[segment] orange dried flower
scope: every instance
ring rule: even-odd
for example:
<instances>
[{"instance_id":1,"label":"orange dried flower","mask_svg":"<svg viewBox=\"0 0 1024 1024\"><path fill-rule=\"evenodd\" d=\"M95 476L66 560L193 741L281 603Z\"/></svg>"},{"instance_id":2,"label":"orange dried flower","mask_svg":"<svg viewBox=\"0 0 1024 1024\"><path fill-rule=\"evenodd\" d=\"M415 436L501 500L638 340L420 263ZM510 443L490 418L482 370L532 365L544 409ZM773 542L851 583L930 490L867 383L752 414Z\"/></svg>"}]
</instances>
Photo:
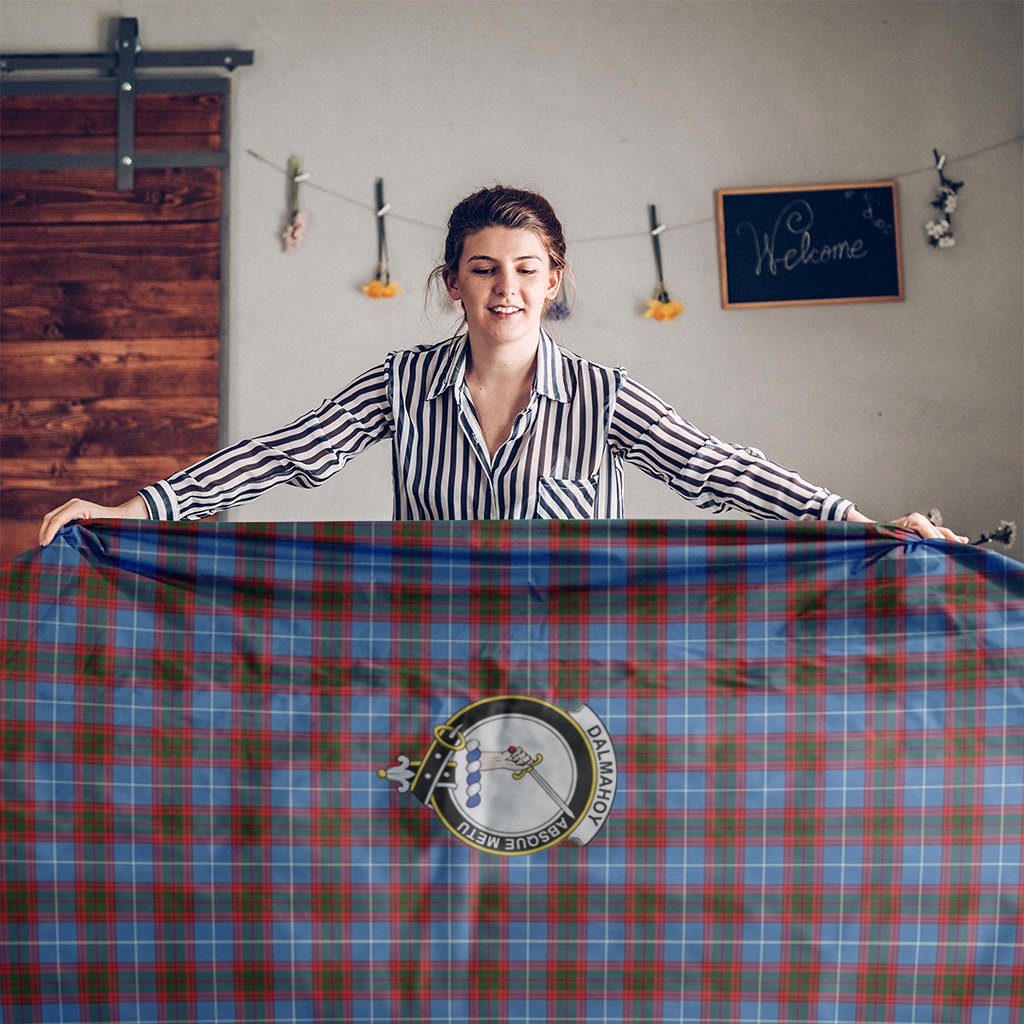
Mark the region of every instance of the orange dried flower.
<instances>
[{"instance_id":1,"label":"orange dried flower","mask_svg":"<svg viewBox=\"0 0 1024 1024\"><path fill-rule=\"evenodd\" d=\"M363 286L361 290L369 297L375 299L391 298L401 294L401 289L397 284L377 279Z\"/></svg>"},{"instance_id":2,"label":"orange dried flower","mask_svg":"<svg viewBox=\"0 0 1024 1024\"><path fill-rule=\"evenodd\" d=\"M684 312L685 306L677 301L661 301L657 299L653 299L648 302L648 307L643 317L659 321L666 322L671 321Z\"/></svg>"}]
</instances>

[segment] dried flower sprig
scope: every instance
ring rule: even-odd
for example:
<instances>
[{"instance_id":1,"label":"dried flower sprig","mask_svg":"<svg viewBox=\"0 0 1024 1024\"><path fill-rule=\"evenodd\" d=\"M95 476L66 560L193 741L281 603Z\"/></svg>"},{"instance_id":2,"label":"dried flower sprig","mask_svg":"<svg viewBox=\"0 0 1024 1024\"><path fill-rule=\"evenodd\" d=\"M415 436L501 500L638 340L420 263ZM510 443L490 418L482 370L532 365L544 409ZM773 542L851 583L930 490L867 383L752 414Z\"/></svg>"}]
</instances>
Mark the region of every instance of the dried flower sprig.
<instances>
[{"instance_id":1,"label":"dried flower sprig","mask_svg":"<svg viewBox=\"0 0 1024 1024\"><path fill-rule=\"evenodd\" d=\"M964 184L947 178L943 173L946 157L933 148L933 154L940 181L940 187L936 197L931 204L943 215L937 219L929 220L924 227L930 244L938 248L951 248L955 243L952 222L952 215L957 205L957 194Z\"/></svg>"},{"instance_id":2,"label":"dried flower sprig","mask_svg":"<svg viewBox=\"0 0 1024 1024\"><path fill-rule=\"evenodd\" d=\"M297 248L301 242L309 223L308 214L301 207L299 196L299 187L302 182L309 179L310 175L302 170L301 159L297 156L292 156L288 163L287 173L289 222L282 235L283 251L288 252Z\"/></svg>"},{"instance_id":3,"label":"dried flower sprig","mask_svg":"<svg viewBox=\"0 0 1024 1024\"><path fill-rule=\"evenodd\" d=\"M647 310L643 314L645 318L666 322L673 320L685 310L684 304L674 301L664 301L656 298L649 301Z\"/></svg>"},{"instance_id":4,"label":"dried flower sprig","mask_svg":"<svg viewBox=\"0 0 1024 1024\"><path fill-rule=\"evenodd\" d=\"M645 318L663 322L672 321L682 313L685 308L682 303L671 300L664 282L664 274L660 240L660 235L665 231L665 226L659 223L655 205L649 205L650 232L658 279L652 298L648 303L648 308L643 314Z\"/></svg>"},{"instance_id":5,"label":"dried flower sprig","mask_svg":"<svg viewBox=\"0 0 1024 1024\"><path fill-rule=\"evenodd\" d=\"M974 546L994 541L1009 547L1013 545L1016 534L1016 523L1002 520L997 528L989 533L983 533L976 539L971 542ZM940 510L933 508L928 514L927 518L934 525L940 528L943 524L943 517Z\"/></svg>"},{"instance_id":6,"label":"dried flower sprig","mask_svg":"<svg viewBox=\"0 0 1024 1024\"><path fill-rule=\"evenodd\" d=\"M972 541L973 544L978 545L994 541L1008 547L1013 545L1016 535L1016 523L1003 520L996 529L989 533L982 533L978 539Z\"/></svg>"},{"instance_id":7,"label":"dried flower sprig","mask_svg":"<svg viewBox=\"0 0 1024 1024\"><path fill-rule=\"evenodd\" d=\"M565 281L566 277L564 273L556 296L546 307L544 315L550 320L558 322L567 320L571 314L571 306L568 300Z\"/></svg>"},{"instance_id":8,"label":"dried flower sprig","mask_svg":"<svg viewBox=\"0 0 1024 1024\"><path fill-rule=\"evenodd\" d=\"M361 287L362 292L371 298L375 299L390 298L401 294L402 290L397 284L383 281L379 279L375 279Z\"/></svg>"},{"instance_id":9,"label":"dried flower sprig","mask_svg":"<svg viewBox=\"0 0 1024 1024\"><path fill-rule=\"evenodd\" d=\"M300 244L308 226L308 214L302 210L296 210L293 214L291 220L282 235L283 248L286 253L297 248Z\"/></svg>"},{"instance_id":10,"label":"dried flower sprig","mask_svg":"<svg viewBox=\"0 0 1024 1024\"><path fill-rule=\"evenodd\" d=\"M376 212L377 222L378 250L377 269L375 279L361 288L364 294L374 299L390 298L401 294L401 288L395 283L391 283L386 234L385 217L391 205L384 203L383 180L379 177L375 183Z\"/></svg>"}]
</instances>

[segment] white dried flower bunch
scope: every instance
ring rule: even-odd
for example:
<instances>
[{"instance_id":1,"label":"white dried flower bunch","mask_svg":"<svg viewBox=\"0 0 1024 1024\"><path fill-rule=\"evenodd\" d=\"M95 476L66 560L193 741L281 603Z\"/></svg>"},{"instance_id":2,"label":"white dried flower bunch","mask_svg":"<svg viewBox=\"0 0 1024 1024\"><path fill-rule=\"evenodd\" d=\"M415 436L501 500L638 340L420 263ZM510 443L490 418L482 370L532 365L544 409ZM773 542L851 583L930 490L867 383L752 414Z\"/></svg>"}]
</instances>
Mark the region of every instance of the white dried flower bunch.
<instances>
[{"instance_id":1,"label":"white dried flower bunch","mask_svg":"<svg viewBox=\"0 0 1024 1024\"><path fill-rule=\"evenodd\" d=\"M924 225L929 244L937 248L945 249L956 245L952 224L952 215L957 206L957 194L964 183L951 180L943 174L946 157L933 150L940 181L939 190L931 205L937 209L943 216L937 219L930 220Z\"/></svg>"}]
</instances>

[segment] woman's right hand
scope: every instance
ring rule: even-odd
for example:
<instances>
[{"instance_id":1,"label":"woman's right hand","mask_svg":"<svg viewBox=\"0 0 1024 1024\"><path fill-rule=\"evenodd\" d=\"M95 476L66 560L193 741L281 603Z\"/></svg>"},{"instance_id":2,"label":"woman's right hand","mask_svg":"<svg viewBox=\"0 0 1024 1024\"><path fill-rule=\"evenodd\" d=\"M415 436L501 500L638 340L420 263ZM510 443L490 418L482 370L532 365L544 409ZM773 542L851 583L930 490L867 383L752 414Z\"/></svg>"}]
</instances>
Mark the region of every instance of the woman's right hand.
<instances>
[{"instance_id":1,"label":"woman's right hand","mask_svg":"<svg viewBox=\"0 0 1024 1024\"><path fill-rule=\"evenodd\" d=\"M149 519L148 507L140 494L117 506L108 507L78 498L74 498L48 513L42 520L39 536L39 542L42 547L48 545L63 526L74 520L87 520L97 518L122 519Z\"/></svg>"}]
</instances>

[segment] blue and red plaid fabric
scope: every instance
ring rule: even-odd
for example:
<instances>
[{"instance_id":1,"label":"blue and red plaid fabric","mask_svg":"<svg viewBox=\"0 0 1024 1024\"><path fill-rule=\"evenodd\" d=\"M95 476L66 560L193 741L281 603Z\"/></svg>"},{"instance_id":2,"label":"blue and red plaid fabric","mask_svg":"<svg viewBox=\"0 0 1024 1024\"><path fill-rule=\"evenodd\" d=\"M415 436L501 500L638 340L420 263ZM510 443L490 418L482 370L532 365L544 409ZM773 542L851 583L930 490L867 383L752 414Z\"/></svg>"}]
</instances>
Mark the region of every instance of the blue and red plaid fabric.
<instances>
[{"instance_id":1,"label":"blue and red plaid fabric","mask_svg":"<svg viewBox=\"0 0 1024 1024\"><path fill-rule=\"evenodd\" d=\"M469 522L253 526L104 523L66 529L52 546L7 564L2 575L0 1022L328 1024L332 1022L604 1022L1020 1024L1024 1010L1024 567L993 553L850 525L629 522L559 523Z\"/></svg>"}]
</instances>

